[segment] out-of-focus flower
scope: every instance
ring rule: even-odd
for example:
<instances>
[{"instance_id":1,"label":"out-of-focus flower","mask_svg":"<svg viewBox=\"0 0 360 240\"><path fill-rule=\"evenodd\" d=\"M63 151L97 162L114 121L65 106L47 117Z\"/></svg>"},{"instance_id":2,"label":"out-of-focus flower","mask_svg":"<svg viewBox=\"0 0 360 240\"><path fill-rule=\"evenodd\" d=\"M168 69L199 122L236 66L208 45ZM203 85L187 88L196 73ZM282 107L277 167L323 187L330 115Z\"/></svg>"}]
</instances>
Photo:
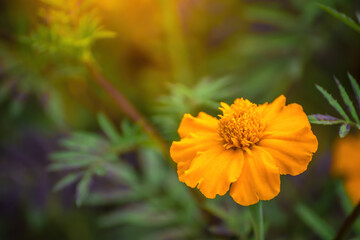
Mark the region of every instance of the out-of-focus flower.
<instances>
[{"instance_id":1,"label":"out-of-focus flower","mask_svg":"<svg viewBox=\"0 0 360 240\"><path fill-rule=\"evenodd\" d=\"M360 134L356 136L348 135L347 137L340 139L335 143L334 152L334 156L332 166L332 173L335 175L340 176L344 178L344 185L347 192L349 196L353 203L357 203L360 199Z\"/></svg>"},{"instance_id":2,"label":"out-of-focus flower","mask_svg":"<svg viewBox=\"0 0 360 240\"><path fill-rule=\"evenodd\" d=\"M172 159L177 163L179 180L193 188L197 186L207 198L214 198L217 194L224 195L229 189L231 184L230 194L237 203L245 206L254 204L261 200L270 200L280 193L280 174L298 175L306 170L314 152L317 150L318 144L316 136L312 133L310 124L301 106L297 104L285 105L286 100L284 96L280 96L270 104L257 105L252 103L248 100L238 99L230 106L225 103L221 103L223 115L218 119L201 112L197 117L185 114L178 130L181 140L173 142L170 151Z\"/></svg>"}]
</instances>

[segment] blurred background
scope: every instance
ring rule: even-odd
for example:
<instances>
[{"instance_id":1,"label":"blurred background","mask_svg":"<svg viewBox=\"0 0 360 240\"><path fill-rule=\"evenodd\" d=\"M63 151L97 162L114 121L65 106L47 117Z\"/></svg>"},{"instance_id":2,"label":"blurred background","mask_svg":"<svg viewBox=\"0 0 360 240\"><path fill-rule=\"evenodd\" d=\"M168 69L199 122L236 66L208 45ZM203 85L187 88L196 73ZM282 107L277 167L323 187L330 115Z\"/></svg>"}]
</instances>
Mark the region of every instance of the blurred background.
<instances>
[{"instance_id":1,"label":"blurred background","mask_svg":"<svg viewBox=\"0 0 360 240\"><path fill-rule=\"evenodd\" d=\"M252 239L251 223L246 208L235 204L228 195L211 200L207 200L178 181L174 165L169 158L168 151L171 141L178 139L177 128L183 114L204 111L216 117L220 100L230 103L236 98L243 97L257 103L269 102L281 94L286 95L288 104L294 102L301 104L307 114L322 113L337 114L315 88L315 83L323 86L336 97L340 97L332 76L337 76L346 89L352 90L346 74L350 72L356 79L360 79L359 57L360 53L359 34L323 10L310 0L103 0L0 0L0 239ZM340 180L331 175L332 148L339 131L335 126L313 126L313 130L319 141L319 149L306 172L296 177L282 176L281 192L274 200L264 203L267 239L324 239L339 228L342 221L351 209L349 201ZM360 2L355 0L319 0L319 2L345 13L355 20L360 7ZM327 224L314 231L308 229L319 215Z\"/></svg>"}]
</instances>

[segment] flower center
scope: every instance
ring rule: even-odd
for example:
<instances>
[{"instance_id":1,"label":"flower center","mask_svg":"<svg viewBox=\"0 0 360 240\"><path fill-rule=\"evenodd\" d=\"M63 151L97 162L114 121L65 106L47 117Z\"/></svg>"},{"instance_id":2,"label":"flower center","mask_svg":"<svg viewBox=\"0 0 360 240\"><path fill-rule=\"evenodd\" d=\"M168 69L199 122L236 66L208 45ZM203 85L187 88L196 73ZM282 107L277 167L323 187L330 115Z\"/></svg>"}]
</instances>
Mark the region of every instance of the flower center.
<instances>
[{"instance_id":1,"label":"flower center","mask_svg":"<svg viewBox=\"0 0 360 240\"><path fill-rule=\"evenodd\" d=\"M223 111L223 115L219 115L220 118L219 123L219 134L223 139L225 143L224 146L226 149L235 148L240 148L242 149L250 147L258 142L262 138L264 127L261 116L261 109L257 105L252 103L248 100L240 99L236 99L234 103L230 106L224 103L221 103L222 108L218 108Z\"/></svg>"}]
</instances>

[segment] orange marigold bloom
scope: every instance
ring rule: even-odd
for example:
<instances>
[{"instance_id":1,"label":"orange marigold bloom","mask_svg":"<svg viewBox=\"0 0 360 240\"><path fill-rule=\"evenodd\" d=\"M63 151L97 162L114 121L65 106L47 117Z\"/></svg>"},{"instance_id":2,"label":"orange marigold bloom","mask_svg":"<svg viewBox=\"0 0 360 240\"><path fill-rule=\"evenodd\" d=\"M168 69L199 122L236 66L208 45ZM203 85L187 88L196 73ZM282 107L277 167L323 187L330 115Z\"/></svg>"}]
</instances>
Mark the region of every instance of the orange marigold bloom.
<instances>
[{"instance_id":1,"label":"orange marigold bloom","mask_svg":"<svg viewBox=\"0 0 360 240\"><path fill-rule=\"evenodd\" d=\"M286 98L282 95L270 104L257 105L252 103L248 100L238 99L230 106L223 102L220 109L223 113L218 119L202 112L196 117L185 113L178 130L181 140L173 142L170 151L171 157L177 164L179 180L193 188L197 186L207 198L215 198L216 194L223 195L229 190L231 184L230 194L237 203L246 206L254 204L261 200L270 200L280 193L280 174L298 175L306 170L313 154L317 150L318 144L317 139L311 130L311 126L301 106L297 104L292 104L285 106Z\"/></svg>"},{"instance_id":2,"label":"orange marigold bloom","mask_svg":"<svg viewBox=\"0 0 360 240\"><path fill-rule=\"evenodd\" d=\"M332 167L332 173L335 175L340 176L344 178L344 185L347 192L349 196L353 203L357 203L360 199L360 134L356 136L349 135L342 139L340 139L335 143L333 160Z\"/></svg>"}]
</instances>

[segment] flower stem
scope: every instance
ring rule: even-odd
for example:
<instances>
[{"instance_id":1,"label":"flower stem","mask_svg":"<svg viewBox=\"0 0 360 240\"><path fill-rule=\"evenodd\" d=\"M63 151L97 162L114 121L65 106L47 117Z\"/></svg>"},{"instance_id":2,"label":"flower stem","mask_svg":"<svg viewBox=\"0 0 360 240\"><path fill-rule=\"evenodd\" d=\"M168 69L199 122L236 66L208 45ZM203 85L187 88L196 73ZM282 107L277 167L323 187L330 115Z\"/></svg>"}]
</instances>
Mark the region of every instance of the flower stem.
<instances>
[{"instance_id":1,"label":"flower stem","mask_svg":"<svg viewBox=\"0 0 360 240\"><path fill-rule=\"evenodd\" d=\"M162 139L160 135L156 130L136 108L126 97L126 96L115 87L111 83L102 73L100 69L97 65L94 59L90 56L89 60L85 61L85 64L88 70L97 84L112 97L115 102L124 113L128 117L132 120L140 125L158 145L165 157L169 160L169 150L168 152L169 147L166 142ZM171 160L171 164L173 164Z\"/></svg>"},{"instance_id":2,"label":"flower stem","mask_svg":"<svg viewBox=\"0 0 360 240\"><path fill-rule=\"evenodd\" d=\"M338 232L334 239L335 240L340 240L345 239L345 238L355 223L357 219L360 215L360 202L358 202L358 203L351 213L345 220Z\"/></svg>"},{"instance_id":3,"label":"flower stem","mask_svg":"<svg viewBox=\"0 0 360 240\"><path fill-rule=\"evenodd\" d=\"M262 202L260 200L259 203L249 206L250 214L251 214L254 231L256 240L264 240L263 218Z\"/></svg>"}]
</instances>

